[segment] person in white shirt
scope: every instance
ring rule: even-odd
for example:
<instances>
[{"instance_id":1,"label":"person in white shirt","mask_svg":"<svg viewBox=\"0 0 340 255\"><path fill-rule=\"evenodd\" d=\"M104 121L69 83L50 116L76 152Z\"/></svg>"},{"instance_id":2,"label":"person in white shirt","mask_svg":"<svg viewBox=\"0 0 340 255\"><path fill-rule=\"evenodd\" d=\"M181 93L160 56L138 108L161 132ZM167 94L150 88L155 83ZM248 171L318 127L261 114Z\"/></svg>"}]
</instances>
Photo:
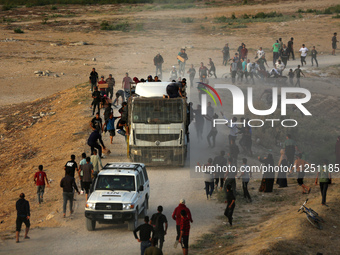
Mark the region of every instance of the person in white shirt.
<instances>
[{"instance_id":1,"label":"person in white shirt","mask_svg":"<svg viewBox=\"0 0 340 255\"><path fill-rule=\"evenodd\" d=\"M262 48L263 47L260 47L256 54L256 55L255 59L260 58L265 55L265 53Z\"/></svg>"},{"instance_id":2,"label":"person in white shirt","mask_svg":"<svg viewBox=\"0 0 340 255\"><path fill-rule=\"evenodd\" d=\"M247 74L250 78L252 81L253 86L255 84L252 70L253 65L250 61L250 59L248 59L247 62L246 71L247 69Z\"/></svg>"},{"instance_id":3,"label":"person in white shirt","mask_svg":"<svg viewBox=\"0 0 340 255\"><path fill-rule=\"evenodd\" d=\"M305 46L305 44L303 44L301 49L298 51L301 52L301 63L302 67L304 62L306 66L306 62L305 59L307 55L308 50Z\"/></svg>"},{"instance_id":4,"label":"person in white shirt","mask_svg":"<svg viewBox=\"0 0 340 255\"><path fill-rule=\"evenodd\" d=\"M276 69L279 73L281 77L282 75L282 73L285 68L285 65L280 61L282 60L278 60L275 65L276 65Z\"/></svg>"}]
</instances>

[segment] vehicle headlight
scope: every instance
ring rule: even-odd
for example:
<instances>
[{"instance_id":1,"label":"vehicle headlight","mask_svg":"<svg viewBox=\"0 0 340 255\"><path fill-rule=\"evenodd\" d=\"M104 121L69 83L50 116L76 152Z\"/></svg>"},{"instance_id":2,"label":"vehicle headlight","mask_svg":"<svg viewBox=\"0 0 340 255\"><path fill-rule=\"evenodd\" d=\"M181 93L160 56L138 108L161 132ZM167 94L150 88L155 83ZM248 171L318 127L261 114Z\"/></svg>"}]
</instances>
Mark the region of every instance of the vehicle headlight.
<instances>
[{"instance_id":1,"label":"vehicle headlight","mask_svg":"<svg viewBox=\"0 0 340 255\"><path fill-rule=\"evenodd\" d=\"M127 210L134 209L134 204L130 203L126 203L128 204L123 204L123 210Z\"/></svg>"},{"instance_id":2,"label":"vehicle headlight","mask_svg":"<svg viewBox=\"0 0 340 255\"><path fill-rule=\"evenodd\" d=\"M139 149L131 149L131 153L138 156L141 156L141 150Z\"/></svg>"},{"instance_id":3,"label":"vehicle headlight","mask_svg":"<svg viewBox=\"0 0 340 255\"><path fill-rule=\"evenodd\" d=\"M89 209L93 209L94 210L95 209L95 205L97 204L88 202L87 204L86 202L86 208Z\"/></svg>"}]
</instances>

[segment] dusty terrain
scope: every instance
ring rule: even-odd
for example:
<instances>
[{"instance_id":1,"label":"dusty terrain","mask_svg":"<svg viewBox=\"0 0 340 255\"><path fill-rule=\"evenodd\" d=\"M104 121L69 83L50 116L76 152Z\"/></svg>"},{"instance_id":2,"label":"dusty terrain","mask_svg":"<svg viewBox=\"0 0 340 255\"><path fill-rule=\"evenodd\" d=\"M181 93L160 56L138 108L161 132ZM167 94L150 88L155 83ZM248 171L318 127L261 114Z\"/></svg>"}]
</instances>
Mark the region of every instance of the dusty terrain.
<instances>
[{"instance_id":1,"label":"dusty terrain","mask_svg":"<svg viewBox=\"0 0 340 255\"><path fill-rule=\"evenodd\" d=\"M0 25L0 102L2 106L0 118L1 151L0 158L0 175L3 181L0 187L0 222L0 228L2 240L0 253L20 254L24 249L28 255L35 253L34 247L43 243L42 250L57 255L59 246L76 244L79 248L76 253L80 254L93 247L81 246L94 239L113 244L108 248L117 250L117 254L138 254L138 245L124 226L101 226L101 230L89 235L84 228L83 206L85 198L81 197L77 200L77 211L73 218L61 219L61 196L59 181L63 175L63 167L71 154L76 154L78 162L83 151L90 153L86 144L91 116L89 107L90 96L87 80L92 67L96 68L100 76L112 73L119 89L124 73L128 71L131 77L145 77L154 73L153 58L159 51L164 58L163 71L166 79L172 65L177 65L176 56L180 47L186 47L189 58L187 66L193 63L197 69L201 61L207 64L209 56L214 60L219 77L230 69L223 66L221 49L227 41L233 54L241 42L247 43L250 58L254 57L257 47L262 46L267 53L269 66L271 66L271 46L278 37L282 37L285 44L292 35L295 39L295 52L303 42L309 48L315 44L319 53L320 68L311 68L308 56L308 68L304 68L307 78L302 80L301 85L310 89L315 100L308 105L313 108L314 120L332 119L327 132L332 143L340 124L337 119L339 95L339 57L330 56L331 36L339 27L339 19L332 19L332 15L303 14L299 19L297 9L322 9L339 3L335 0L313 1L286 1L262 5L224 6L178 10L150 10L142 6L65 6L52 10L50 6L28 8L24 7L0 12L0 17L3 21ZM194 254L230 254L299 254L301 250L308 254L315 254L319 251L329 254L340 254L336 245L339 241L337 180L329 190L329 207L321 209L318 188L314 188L311 196L311 206L328 220L322 232L312 228L304 217L295 212L305 198L300 196L300 190L292 179L288 189L276 189L273 194L257 194L258 181L250 184L255 203L246 204L240 199L235 211L235 228L225 227L223 218L215 216L222 215L224 204L205 200L202 180L190 178L188 169L170 169L150 168L152 187L151 213L158 204L165 204L171 231L165 244L165 254L177 254L172 247L175 231L170 215L180 198L184 196L188 202L188 206L195 212L191 243L195 240L199 240L202 234L209 233L194 245ZM26 193L33 214L31 240L14 246L15 201L22 190ZM216 17L249 14L260 12L275 11L297 17L279 22L265 22L247 23L245 28L223 27L224 23L214 23ZM45 201L41 206L37 206L33 176L39 164L44 164L49 179L53 180L50 188L46 190ZM114 145L110 146L112 154L106 159L112 161L126 161L123 137L116 136ZM129 22L130 32L100 30L100 24L105 20L111 22ZM267 154L269 149L257 144L253 151L259 155ZM225 130L219 132L218 148L223 147ZM34 71L51 71L50 76L35 76ZM104 253L107 247L99 243L94 244L99 253ZM300 63L296 52L296 61L289 61L289 68L294 68ZM305 120L301 126L311 132L308 137L313 137L313 131ZM255 95L261 94L268 85L259 85ZM12 30L19 27L23 30L23 34L15 34ZM274 157L278 158L278 147L272 147ZM89 45L69 45L77 42L85 42ZM193 22L185 23L182 18L192 18ZM216 155L219 149L215 149L210 155ZM306 149L313 145L301 144ZM319 122L321 129L327 124ZM250 162L257 164L254 157ZM44 25L44 17L49 17Z\"/></svg>"}]
</instances>

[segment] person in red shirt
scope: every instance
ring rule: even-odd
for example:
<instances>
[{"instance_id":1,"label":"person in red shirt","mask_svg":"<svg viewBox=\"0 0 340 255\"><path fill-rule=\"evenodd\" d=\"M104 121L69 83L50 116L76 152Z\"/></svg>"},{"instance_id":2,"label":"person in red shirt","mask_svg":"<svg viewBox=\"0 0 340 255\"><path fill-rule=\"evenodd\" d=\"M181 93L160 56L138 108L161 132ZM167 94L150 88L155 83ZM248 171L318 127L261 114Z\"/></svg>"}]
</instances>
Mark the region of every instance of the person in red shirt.
<instances>
[{"instance_id":1,"label":"person in red shirt","mask_svg":"<svg viewBox=\"0 0 340 255\"><path fill-rule=\"evenodd\" d=\"M103 77L102 75L100 81L98 81L97 85L102 97L106 94L106 89L108 88L108 84L107 83L104 79L104 75Z\"/></svg>"},{"instance_id":2,"label":"person in red shirt","mask_svg":"<svg viewBox=\"0 0 340 255\"><path fill-rule=\"evenodd\" d=\"M37 189L37 191L38 201L40 205L42 201L43 203L43 197L45 186L45 180L48 187L49 187L49 184L46 173L43 170L43 165L39 165L38 170L39 168L39 171L35 173L34 178L34 182L36 183Z\"/></svg>"},{"instance_id":3,"label":"person in red shirt","mask_svg":"<svg viewBox=\"0 0 340 255\"><path fill-rule=\"evenodd\" d=\"M247 59L248 49L247 50L245 43L244 45L243 43L242 48L240 51L240 58L245 59Z\"/></svg>"},{"instance_id":4,"label":"person in red shirt","mask_svg":"<svg viewBox=\"0 0 340 255\"><path fill-rule=\"evenodd\" d=\"M176 229L177 233L175 245L176 247L179 241L180 233L180 231L181 215L181 211L184 210L186 211L187 217L191 223L193 222L190 210L186 207L184 198L183 200L182 198L180 201L180 203L175 209L172 215L173 220L177 221L176 222Z\"/></svg>"},{"instance_id":5,"label":"person in red shirt","mask_svg":"<svg viewBox=\"0 0 340 255\"><path fill-rule=\"evenodd\" d=\"M187 214L186 210L183 210L179 213L181 214L180 233L179 242L181 243L183 252L183 255L187 255L188 254L188 250L189 244L188 246L189 239L190 225L190 221L187 215Z\"/></svg>"}]
</instances>

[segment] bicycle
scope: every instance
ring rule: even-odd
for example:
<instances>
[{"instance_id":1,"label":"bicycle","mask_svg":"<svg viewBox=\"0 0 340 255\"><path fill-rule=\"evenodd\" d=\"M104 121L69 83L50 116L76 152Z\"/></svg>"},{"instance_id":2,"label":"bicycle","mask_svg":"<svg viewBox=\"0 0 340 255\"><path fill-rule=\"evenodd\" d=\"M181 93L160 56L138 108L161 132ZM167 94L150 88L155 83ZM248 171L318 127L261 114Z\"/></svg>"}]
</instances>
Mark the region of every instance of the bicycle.
<instances>
[{"instance_id":1,"label":"bicycle","mask_svg":"<svg viewBox=\"0 0 340 255\"><path fill-rule=\"evenodd\" d=\"M310 223L311 224L315 227L321 230L322 228L322 224L320 224L326 222L319 216L317 212L310 208L308 208L304 205L308 202L308 199L306 199L306 200L303 204L298 211L299 213L302 210L306 215L307 219Z\"/></svg>"}]
</instances>

